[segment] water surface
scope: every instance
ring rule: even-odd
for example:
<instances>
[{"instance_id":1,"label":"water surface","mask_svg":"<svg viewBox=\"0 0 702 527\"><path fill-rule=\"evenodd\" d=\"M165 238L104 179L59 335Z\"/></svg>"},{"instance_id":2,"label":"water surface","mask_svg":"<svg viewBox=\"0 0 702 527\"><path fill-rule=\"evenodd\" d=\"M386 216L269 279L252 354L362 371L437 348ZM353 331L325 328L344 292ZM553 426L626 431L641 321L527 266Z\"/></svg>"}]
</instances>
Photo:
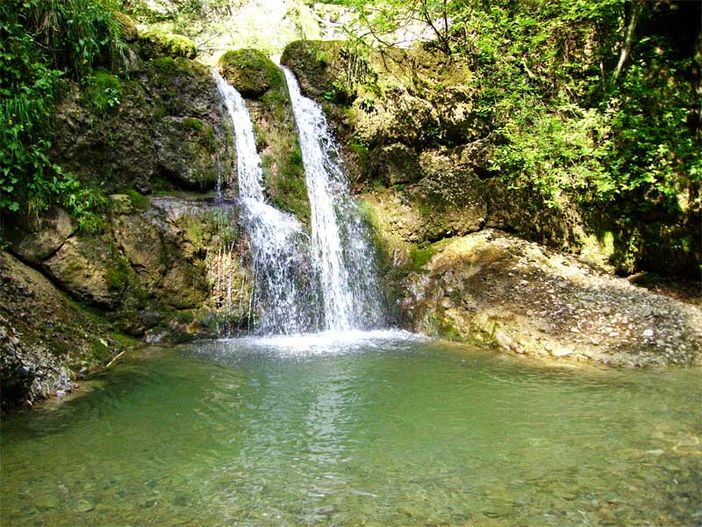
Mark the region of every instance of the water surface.
<instances>
[{"instance_id":1,"label":"water surface","mask_svg":"<svg viewBox=\"0 0 702 527\"><path fill-rule=\"evenodd\" d=\"M491 526L644 525L700 525L702 521L701 373L699 369L627 371L577 367L556 367L397 333L374 332L308 337L295 336L205 342L170 350L146 350L92 381L84 394L69 402L2 420L1 525L456 525Z\"/></svg>"}]
</instances>

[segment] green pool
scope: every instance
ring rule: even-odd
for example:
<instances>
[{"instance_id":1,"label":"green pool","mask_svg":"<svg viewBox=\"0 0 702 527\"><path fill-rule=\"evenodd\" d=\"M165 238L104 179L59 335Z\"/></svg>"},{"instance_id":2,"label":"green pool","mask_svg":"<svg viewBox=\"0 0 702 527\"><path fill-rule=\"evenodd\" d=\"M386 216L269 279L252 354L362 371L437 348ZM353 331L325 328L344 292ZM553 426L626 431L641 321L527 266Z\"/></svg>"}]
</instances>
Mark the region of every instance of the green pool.
<instances>
[{"instance_id":1,"label":"green pool","mask_svg":"<svg viewBox=\"0 0 702 527\"><path fill-rule=\"evenodd\" d=\"M166 350L152 349L131 356L87 384L85 392L70 401L2 419L1 522L2 526L43 525L49 526L390 525L542 526L597 525L696 526L702 524L702 372L699 368L629 371L548 365L395 332L213 341Z\"/></svg>"}]
</instances>

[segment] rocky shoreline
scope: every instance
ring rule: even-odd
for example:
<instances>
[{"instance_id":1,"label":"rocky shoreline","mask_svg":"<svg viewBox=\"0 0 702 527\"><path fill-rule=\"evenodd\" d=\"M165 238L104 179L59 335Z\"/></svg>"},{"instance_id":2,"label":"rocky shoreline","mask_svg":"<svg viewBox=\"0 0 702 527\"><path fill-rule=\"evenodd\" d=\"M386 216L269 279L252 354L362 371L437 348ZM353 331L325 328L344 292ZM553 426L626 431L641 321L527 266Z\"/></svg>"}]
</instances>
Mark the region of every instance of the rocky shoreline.
<instances>
[{"instance_id":1,"label":"rocky shoreline","mask_svg":"<svg viewBox=\"0 0 702 527\"><path fill-rule=\"evenodd\" d=\"M409 275L405 282L406 295L400 300L414 329L462 341L492 345L511 353L553 359L583 361L612 366L636 367L670 365L698 366L702 364L702 310L700 306L676 300L631 284L628 280L600 272L572 256L559 253L494 229L486 230L437 243L432 247L436 252L423 268Z\"/></svg>"}]
</instances>

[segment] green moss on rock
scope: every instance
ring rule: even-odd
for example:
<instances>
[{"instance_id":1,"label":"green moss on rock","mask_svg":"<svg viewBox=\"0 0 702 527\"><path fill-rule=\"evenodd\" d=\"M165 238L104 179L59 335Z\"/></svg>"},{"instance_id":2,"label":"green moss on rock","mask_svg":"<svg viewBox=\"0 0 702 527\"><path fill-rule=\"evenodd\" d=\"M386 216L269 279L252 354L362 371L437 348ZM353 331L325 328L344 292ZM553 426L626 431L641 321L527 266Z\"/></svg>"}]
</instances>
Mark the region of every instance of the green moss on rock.
<instances>
[{"instance_id":1,"label":"green moss on rock","mask_svg":"<svg viewBox=\"0 0 702 527\"><path fill-rule=\"evenodd\" d=\"M91 110L96 116L103 116L114 110L120 105L122 94L122 84L120 79L115 75L107 71L97 70L88 79L81 92L81 102Z\"/></svg>"},{"instance_id":2,"label":"green moss on rock","mask_svg":"<svg viewBox=\"0 0 702 527\"><path fill-rule=\"evenodd\" d=\"M197 55L197 48L194 42L185 36L153 29L140 33L138 36L139 49L144 58L151 59L164 56L173 57L181 57L190 59L194 59Z\"/></svg>"},{"instance_id":3,"label":"green moss on rock","mask_svg":"<svg viewBox=\"0 0 702 527\"><path fill-rule=\"evenodd\" d=\"M223 76L246 98L260 98L269 90L281 87L285 85L283 74L277 66L261 51L253 49L241 49L226 52L219 60L219 66Z\"/></svg>"},{"instance_id":4,"label":"green moss on rock","mask_svg":"<svg viewBox=\"0 0 702 527\"><path fill-rule=\"evenodd\" d=\"M164 117L156 124L156 146L157 160L162 173L176 182L179 186L196 189L209 189L214 188L218 177L218 169L216 161L211 154L216 148L215 131L211 125L199 119L191 118Z\"/></svg>"},{"instance_id":5,"label":"green moss on rock","mask_svg":"<svg viewBox=\"0 0 702 527\"><path fill-rule=\"evenodd\" d=\"M125 41L130 42L135 41L138 37L138 32L136 23L134 19L124 13L118 11L114 11L113 15L119 24L122 30L122 34Z\"/></svg>"},{"instance_id":6,"label":"green moss on rock","mask_svg":"<svg viewBox=\"0 0 702 527\"><path fill-rule=\"evenodd\" d=\"M281 57L281 63L291 69L299 80L303 93L314 98L323 99L333 100L334 85L339 75L343 61L341 55L345 42L341 41L313 41L301 40L290 43L285 49Z\"/></svg>"}]
</instances>

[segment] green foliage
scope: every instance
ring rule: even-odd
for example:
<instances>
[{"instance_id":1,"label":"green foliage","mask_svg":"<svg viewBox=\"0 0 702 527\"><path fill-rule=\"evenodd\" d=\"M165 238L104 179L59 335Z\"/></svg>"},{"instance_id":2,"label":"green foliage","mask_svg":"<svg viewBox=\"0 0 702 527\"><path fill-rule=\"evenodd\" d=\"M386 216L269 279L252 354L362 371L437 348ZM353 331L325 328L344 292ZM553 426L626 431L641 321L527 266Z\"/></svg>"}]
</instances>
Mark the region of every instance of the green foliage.
<instances>
[{"instance_id":1,"label":"green foliage","mask_svg":"<svg viewBox=\"0 0 702 527\"><path fill-rule=\"evenodd\" d=\"M83 89L81 93L82 102L88 106L95 115L103 116L108 114L119 106L122 94L122 88L120 79L115 75L103 70L98 70L83 79Z\"/></svg>"},{"instance_id":2,"label":"green foliage","mask_svg":"<svg viewBox=\"0 0 702 527\"><path fill-rule=\"evenodd\" d=\"M561 193L577 191L581 199L591 198L595 195L600 196L614 190L615 186L605 164L608 152L610 127L601 114L592 109L585 110L572 105L561 108L546 108L532 100L532 105L520 105L515 108L501 130L502 137L505 142L497 147L490 161L491 168L502 175L515 188L527 188L535 190L549 207L558 207L561 202Z\"/></svg>"},{"instance_id":3,"label":"green foliage","mask_svg":"<svg viewBox=\"0 0 702 527\"><path fill-rule=\"evenodd\" d=\"M621 269L633 270L643 259L686 260L688 269L695 269L694 259L700 260L699 224L702 213L702 123L699 88L702 59L700 40L702 5L698 2L623 0L535 0L512 2L400 0L336 0L356 10L357 22L346 27L357 43L374 50L372 63L383 82L370 80L353 88L357 110L372 117L377 106L392 105L384 85L391 82L441 109L444 80L467 93L472 129L448 140L443 130L425 134L433 147L477 142L484 148L487 170L484 174L532 196L528 207L576 207L589 218L601 216L607 230L615 232L610 260ZM349 84L328 74L334 57L312 55L307 51L304 74L315 84L327 87L315 96L337 103ZM435 40L404 51L393 44L404 27L417 34L424 28ZM598 232L594 219L587 219L589 232ZM688 243L694 230L698 242ZM306 52L300 43L297 55Z\"/></svg>"},{"instance_id":4,"label":"green foliage","mask_svg":"<svg viewBox=\"0 0 702 527\"><path fill-rule=\"evenodd\" d=\"M653 204L646 200L630 204L630 209L654 206L676 209L679 194L700 183L700 143L686 123L694 110L694 84L685 77L692 67L690 58L676 58L676 43L670 35L656 34L656 25L649 26L650 35L640 35L633 52L635 58L615 86L610 79L621 44L617 42L626 16L623 4L606 0L581 2L555 2L546 7L540 2L507 7L493 7L461 21L463 28L478 36L465 50L474 59L479 76L479 111L499 136L492 162L494 169L517 186L534 188L549 205L557 205L559 195L566 192L583 201L605 201L657 196ZM658 13L651 7L647 15L665 21L675 6L661 4Z\"/></svg>"},{"instance_id":5,"label":"green foliage","mask_svg":"<svg viewBox=\"0 0 702 527\"><path fill-rule=\"evenodd\" d=\"M0 7L0 101L0 212L23 212L37 215L51 204L60 203L79 218L79 222L84 230L97 230L99 221L89 215L101 201L93 191L84 189L75 177L64 172L49 160L51 118L62 83L61 77L70 77L91 84L89 77L95 66L113 64L120 60L123 46L120 36L121 27L112 15L115 5L109 0L5 0ZM115 103L114 86L99 89L102 107Z\"/></svg>"},{"instance_id":6,"label":"green foliage","mask_svg":"<svg viewBox=\"0 0 702 527\"><path fill-rule=\"evenodd\" d=\"M485 137L490 133L493 150L491 169L515 187L533 189L546 205L557 207L566 193L583 202L634 201L628 209L658 207L679 212L680 203L696 199L702 177L702 151L695 79L689 74L701 66L692 62L700 25L685 19L699 19L699 7L674 2L628 3L618 0L573 0L506 2L412 0L342 1L357 12L356 26L348 26L359 42L372 42L390 58L396 31L410 24L426 27L435 39L433 46L455 63L467 60L472 74L465 82L476 90L474 112L480 119ZM321 95L335 101L347 89L341 78ZM628 27L633 29L633 43L625 39Z\"/></svg>"}]
</instances>

